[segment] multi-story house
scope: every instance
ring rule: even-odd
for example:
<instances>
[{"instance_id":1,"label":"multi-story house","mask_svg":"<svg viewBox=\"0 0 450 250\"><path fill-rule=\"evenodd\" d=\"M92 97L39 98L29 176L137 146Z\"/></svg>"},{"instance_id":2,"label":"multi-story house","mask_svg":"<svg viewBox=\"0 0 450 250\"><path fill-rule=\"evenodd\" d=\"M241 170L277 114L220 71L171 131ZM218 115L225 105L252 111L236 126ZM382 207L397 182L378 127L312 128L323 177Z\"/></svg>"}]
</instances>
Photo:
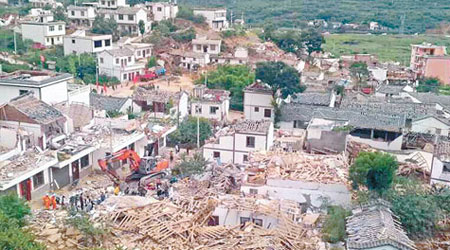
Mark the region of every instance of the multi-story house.
<instances>
[{"instance_id":1,"label":"multi-story house","mask_svg":"<svg viewBox=\"0 0 450 250\"><path fill-rule=\"evenodd\" d=\"M188 70L197 70L198 68L206 66L210 62L210 58L209 54L205 53L198 53L190 51L174 50L173 49L170 53L174 58L174 64L177 66L182 67Z\"/></svg>"},{"instance_id":2,"label":"multi-story house","mask_svg":"<svg viewBox=\"0 0 450 250\"><path fill-rule=\"evenodd\" d=\"M147 12L144 8L134 7L119 7L116 9L99 9L97 13L107 19L113 18L117 23L119 31L135 35L140 35L139 22L142 21L144 22L145 31L144 33L151 31L151 21L148 19Z\"/></svg>"},{"instance_id":3,"label":"multi-story house","mask_svg":"<svg viewBox=\"0 0 450 250\"><path fill-rule=\"evenodd\" d=\"M230 92L225 90L213 89L209 89L203 85L198 85L194 87L193 93L193 97L191 100L191 115L205 118L218 121L220 122L226 120L229 112L230 97Z\"/></svg>"},{"instance_id":4,"label":"multi-story house","mask_svg":"<svg viewBox=\"0 0 450 250\"><path fill-rule=\"evenodd\" d=\"M273 134L274 130L273 123L269 120L254 121L248 120L244 120L231 127L226 127L217 133L216 132L217 137L207 141L203 148L203 157L210 161L216 161L220 163L226 163L241 164L248 161L249 153L255 151L266 151L270 150L273 144Z\"/></svg>"},{"instance_id":5,"label":"multi-story house","mask_svg":"<svg viewBox=\"0 0 450 250\"><path fill-rule=\"evenodd\" d=\"M134 80L136 76L143 74L147 63L136 61L135 53L132 49L125 47L115 49L102 51L97 54L98 64L99 70L99 74L117 78L120 81L130 81Z\"/></svg>"},{"instance_id":6,"label":"multi-story house","mask_svg":"<svg viewBox=\"0 0 450 250\"><path fill-rule=\"evenodd\" d=\"M192 40L192 42L193 52L198 53L207 53L213 55L218 55L221 51L221 45L222 41L221 40L217 40L207 39L206 35Z\"/></svg>"},{"instance_id":7,"label":"multi-story house","mask_svg":"<svg viewBox=\"0 0 450 250\"><path fill-rule=\"evenodd\" d=\"M424 72L426 65L426 58L428 57L439 56L445 56L446 54L446 47L444 46L438 46L430 44L425 43L423 44L415 45L411 45L411 55L410 66L411 70L415 73L416 77L416 78L424 76L425 72Z\"/></svg>"},{"instance_id":8,"label":"multi-story house","mask_svg":"<svg viewBox=\"0 0 450 250\"><path fill-rule=\"evenodd\" d=\"M44 18L42 18L37 21L28 22L26 21L21 23L21 31L23 40L30 39L37 43L39 43L45 46L51 46L56 45L63 44L63 38L66 33L65 28L65 22L61 21L54 21L53 16L47 16Z\"/></svg>"},{"instance_id":9,"label":"multi-story house","mask_svg":"<svg viewBox=\"0 0 450 250\"><path fill-rule=\"evenodd\" d=\"M87 53L91 53L91 54L100 52L106 50L110 50L113 48L112 43L112 35L105 35L87 34L85 30L78 30L73 33L64 37L64 55L77 54Z\"/></svg>"},{"instance_id":10,"label":"multi-story house","mask_svg":"<svg viewBox=\"0 0 450 250\"><path fill-rule=\"evenodd\" d=\"M152 20L158 22L164 20L172 19L176 18L178 11L178 6L176 3L168 2L145 2L145 6L147 9L152 15Z\"/></svg>"},{"instance_id":11,"label":"multi-story house","mask_svg":"<svg viewBox=\"0 0 450 250\"><path fill-rule=\"evenodd\" d=\"M92 26L96 16L96 9L92 6L77 6L71 5L67 7L67 12L68 18L74 25L91 27Z\"/></svg>"},{"instance_id":12,"label":"multi-story house","mask_svg":"<svg viewBox=\"0 0 450 250\"><path fill-rule=\"evenodd\" d=\"M98 3L98 8L111 9L115 9L119 7L127 7L126 0L99 0Z\"/></svg>"},{"instance_id":13,"label":"multi-story house","mask_svg":"<svg viewBox=\"0 0 450 250\"><path fill-rule=\"evenodd\" d=\"M196 15L200 15L204 17L207 24L214 30L220 30L218 31L229 28L229 24L227 20L227 12L226 8L197 8L193 10L195 16Z\"/></svg>"},{"instance_id":14,"label":"multi-story house","mask_svg":"<svg viewBox=\"0 0 450 250\"><path fill-rule=\"evenodd\" d=\"M273 92L272 88L268 85L263 83L258 79L256 82L248 86L244 90L244 111L245 119L256 121L263 119L267 119L274 120L274 110L272 102L273 100Z\"/></svg>"}]
</instances>

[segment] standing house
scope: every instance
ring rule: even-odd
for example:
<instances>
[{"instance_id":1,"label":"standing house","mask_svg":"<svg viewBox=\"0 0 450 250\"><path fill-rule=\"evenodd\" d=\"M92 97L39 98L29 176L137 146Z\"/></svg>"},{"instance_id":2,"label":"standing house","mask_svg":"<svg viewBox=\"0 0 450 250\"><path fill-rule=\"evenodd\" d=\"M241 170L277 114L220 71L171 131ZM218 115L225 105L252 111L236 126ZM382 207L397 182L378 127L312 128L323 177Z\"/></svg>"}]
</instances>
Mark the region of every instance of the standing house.
<instances>
[{"instance_id":1,"label":"standing house","mask_svg":"<svg viewBox=\"0 0 450 250\"><path fill-rule=\"evenodd\" d=\"M230 26L227 20L227 12L226 8L195 8L193 11L195 15L199 15L204 17L207 24L214 30L218 31L226 29Z\"/></svg>"},{"instance_id":2,"label":"standing house","mask_svg":"<svg viewBox=\"0 0 450 250\"><path fill-rule=\"evenodd\" d=\"M169 53L174 57L174 62L176 66L182 67L188 70L197 70L198 68L206 66L210 61L210 55L206 53L199 53L188 51L177 50L173 50Z\"/></svg>"},{"instance_id":3,"label":"standing house","mask_svg":"<svg viewBox=\"0 0 450 250\"><path fill-rule=\"evenodd\" d=\"M272 88L268 85L263 83L258 79L256 82L248 86L244 90L244 111L245 119L256 121L264 119L274 120L274 109L272 104L273 98L273 92Z\"/></svg>"},{"instance_id":4,"label":"standing house","mask_svg":"<svg viewBox=\"0 0 450 250\"><path fill-rule=\"evenodd\" d=\"M64 55L77 54L87 53L92 54L100 52L106 50L112 50L112 35L106 35L86 34L86 30L78 30L73 33L64 37Z\"/></svg>"},{"instance_id":5,"label":"standing house","mask_svg":"<svg viewBox=\"0 0 450 250\"><path fill-rule=\"evenodd\" d=\"M255 151L268 151L272 147L274 138L274 130L273 123L269 120L254 121L250 120L245 120L238 123L231 127L226 127L219 131L214 138L207 142L203 147L203 157L210 161L216 160L220 163L226 163L241 164L248 161L249 153Z\"/></svg>"},{"instance_id":6,"label":"standing house","mask_svg":"<svg viewBox=\"0 0 450 250\"><path fill-rule=\"evenodd\" d=\"M126 0L99 0L98 3L98 8L107 9L116 9L120 7L124 7L129 6L126 4Z\"/></svg>"},{"instance_id":7,"label":"standing house","mask_svg":"<svg viewBox=\"0 0 450 250\"><path fill-rule=\"evenodd\" d=\"M73 25L79 26L92 27L94 21L96 16L96 9L92 6L79 6L71 5L67 7L67 16Z\"/></svg>"},{"instance_id":8,"label":"standing house","mask_svg":"<svg viewBox=\"0 0 450 250\"><path fill-rule=\"evenodd\" d=\"M198 53L207 53L211 55L218 55L221 51L221 45L222 41L220 40L215 40L209 39L205 36L201 37L197 37L197 38L192 40L193 52Z\"/></svg>"},{"instance_id":9,"label":"standing house","mask_svg":"<svg viewBox=\"0 0 450 250\"><path fill-rule=\"evenodd\" d=\"M173 2L145 2L145 6L147 9L152 15L152 20L158 22L164 20L172 19L176 18L178 11L178 6L176 2L172 3Z\"/></svg>"},{"instance_id":10,"label":"standing house","mask_svg":"<svg viewBox=\"0 0 450 250\"><path fill-rule=\"evenodd\" d=\"M191 115L197 117L201 117L218 121L225 121L229 112L230 95L229 91L223 90L209 89L203 85L196 85L194 88L193 98L191 100Z\"/></svg>"},{"instance_id":11,"label":"standing house","mask_svg":"<svg viewBox=\"0 0 450 250\"><path fill-rule=\"evenodd\" d=\"M138 87L135 91L132 98L134 103L133 108L137 111L147 111L151 113L149 117L162 118L175 118L182 119L188 115L188 94L183 91L176 93L155 89L147 89L143 87Z\"/></svg>"},{"instance_id":12,"label":"standing house","mask_svg":"<svg viewBox=\"0 0 450 250\"><path fill-rule=\"evenodd\" d=\"M127 43L123 44L123 48L124 47L132 50L134 53L135 60L143 60L146 62L152 55L153 45L148 43Z\"/></svg>"},{"instance_id":13,"label":"standing house","mask_svg":"<svg viewBox=\"0 0 450 250\"><path fill-rule=\"evenodd\" d=\"M410 69L415 73L415 78L419 78L424 76L427 63L427 59L433 57L441 57L446 55L446 46L438 46L426 43L417 45L411 45L411 52Z\"/></svg>"},{"instance_id":14,"label":"standing house","mask_svg":"<svg viewBox=\"0 0 450 250\"><path fill-rule=\"evenodd\" d=\"M103 51L98 53L97 59L98 59L99 74L104 75L111 77L116 77L120 82L127 81L131 81L137 76L143 74L146 66L146 62L138 62L135 55L135 51L134 51L129 48L125 47L121 47L121 48Z\"/></svg>"},{"instance_id":15,"label":"standing house","mask_svg":"<svg viewBox=\"0 0 450 250\"><path fill-rule=\"evenodd\" d=\"M425 58L424 77L435 78L439 79L440 82L444 85L450 85L450 56L430 56Z\"/></svg>"},{"instance_id":16,"label":"standing house","mask_svg":"<svg viewBox=\"0 0 450 250\"><path fill-rule=\"evenodd\" d=\"M37 21L26 21L21 23L21 31L23 40L30 39L37 43L39 43L45 46L51 46L56 45L63 44L63 38L66 33L65 28L65 22L61 21L53 21L53 16L47 16L45 19L43 18Z\"/></svg>"},{"instance_id":17,"label":"standing house","mask_svg":"<svg viewBox=\"0 0 450 250\"><path fill-rule=\"evenodd\" d=\"M0 92L2 93L0 96L0 102L5 103L14 98L29 92L33 94L35 98L52 105L58 103L68 101L68 91L67 82L74 78L71 74L39 71L16 71L6 75L0 76Z\"/></svg>"},{"instance_id":18,"label":"standing house","mask_svg":"<svg viewBox=\"0 0 450 250\"><path fill-rule=\"evenodd\" d=\"M149 32L151 29L151 21L149 21L147 15L147 11L142 8L132 7L119 7L116 9L99 9L98 13L107 19L114 19L117 23L119 31L131 34L132 35L140 35L139 24L140 21L144 21L145 33Z\"/></svg>"},{"instance_id":19,"label":"standing house","mask_svg":"<svg viewBox=\"0 0 450 250\"><path fill-rule=\"evenodd\" d=\"M33 144L38 146L43 150L47 149L51 143L56 142L64 138L68 130L66 117L58 110L34 97L30 92L13 99L9 102L1 106L0 124L3 125L14 128L21 128L27 131L33 135Z\"/></svg>"}]
</instances>

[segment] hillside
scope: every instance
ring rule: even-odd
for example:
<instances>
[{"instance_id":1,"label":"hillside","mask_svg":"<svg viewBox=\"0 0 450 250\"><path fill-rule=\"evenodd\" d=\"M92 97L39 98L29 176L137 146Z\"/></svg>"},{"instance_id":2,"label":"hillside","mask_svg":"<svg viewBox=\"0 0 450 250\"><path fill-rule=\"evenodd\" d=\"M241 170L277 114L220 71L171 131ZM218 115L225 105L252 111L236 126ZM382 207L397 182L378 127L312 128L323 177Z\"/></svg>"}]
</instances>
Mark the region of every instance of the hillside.
<instances>
[{"instance_id":1,"label":"hillside","mask_svg":"<svg viewBox=\"0 0 450 250\"><path fill-rule=\"evenodd\" d=\"M450 20L450 1L446 0L435 0L431 1L415 0L307 0L281 0L277 1L271 0L179 0L179 5L199 6L204 7L208 6L212 7L225 6L233 11L236 18L240 18L243 12L245 19L249 24L262 24L271 20L280 25L286 27L299 27L304 20L321 19L344 22L348 23L353 22L359 23L364 22L376 21L383 25L393 29L398 29L401 24L401 18L404 14L404 33L421 33L429 29L437 27L441 22Z\"/></svg>"},{"instance_id":2,"label":"hillside","mask_svg":"<svg viewBox=\"0 0 450 250\"><path fill-rule=\"evenodd\" d=\"M420 44L424 42L450 47L450 37L426 35L421 35L417 36L411 35L370 35L348 34L334 34L325 36L326 42L323 46L323 50L330 52L335 56L338 57L342 55L346 55L358 53L367 53L377 55L380 60L384 62L389 61L397 61L405 65L409 65L411 52L410 44Z\"/></svg>"}]
</instances>

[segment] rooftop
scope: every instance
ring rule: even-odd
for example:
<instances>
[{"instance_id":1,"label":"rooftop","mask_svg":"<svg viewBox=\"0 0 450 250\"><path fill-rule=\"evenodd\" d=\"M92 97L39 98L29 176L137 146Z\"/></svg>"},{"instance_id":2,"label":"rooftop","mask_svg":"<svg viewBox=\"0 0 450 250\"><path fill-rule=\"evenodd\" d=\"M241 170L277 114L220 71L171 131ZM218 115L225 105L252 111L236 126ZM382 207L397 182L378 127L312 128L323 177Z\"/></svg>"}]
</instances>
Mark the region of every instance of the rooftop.
<instances>
[{"instance_id":1,"label":"rooftop","mask_svg":"<svg viewBox=\"0 0 450 250\"><path fill-rule=\"evenodd\" d=\"M237 133L260 133L264 134L268 133L269 130L272 122L269 120L254 121L250 120L245 120L241 122L240 122L235 125L235 129Z\"/></svg>"},{"instance_id":2,"label":"rooftop","mask_svg":"<svg viewBox=\"0 0 450 250\"><path fill-rule=\"evenodd\" d=\"M12 107L24 115L32 121L39 124L48 124L60 119L65 119L64 115L60 111L44 102L39 100L32 95L32 93L28 93L12 99L9 103L7 103L0 107L4 110L0 115L0 119L8 121L8 120L15 121L14 118L18 121L21 121L21 119L16 117L12 118L7 116L8 111L8 107Z\"/></svg>"},{"instance_id":3,"label":"rooftop","mask_svg":"<svg viewBox=\"0 0 450 250\"><path fill-rule=\"evenodd\" d=\"M193 39L192 42L193 45L198 45L196 44L203 45L210 45L210 44L219 46L222 42L221 40L215 40L204 38L200 38L196 39Z\"/></svg>"},{"instance_id":4,"label":"rooftop","mask_svg":"<svg viewBox=\"0 0 450 250\"><path fill-rule=\"evenodd\" d=\"M179 97L179 93L175 93L163 90L155 89L148 89L141 87L137 87L133 94L133 100L138 101L149 101L165 103L169 102L170 100L175 101L173 102L178 101Z\"/></svg>"},{"instance_id":5,"label":"rooftop","mask_svg":"<svg viewBox=\"0 0 450 250\"><path fill-rule=\"evenodd\" d=\"M246 87L244 91L247 92L256 92L263 93L272 94L272 89L268 84L264 83L263 83L259 80L256 81L250 85Z\"/></svg>"},{"instance_id":6,"label":"rooftop","mask_svg":"<svg viewBox=\"0 0 450 250\"><path fill-rule=\"evenodd\" d=\"M175 50L171 50L170 54L176 56L180 56L184 57L193 58L201 59L205 58L205 54L201 53L198 53L190 51Z\"/></svg>"},{"instance_id":7,"label":"rooftop","mask_svg":"<svg viewBox=\"0 0 450 250\"><path fill-rule=\"evenodd\" d=\"M395 218L395 216L387 205L384 202L379 204L366 206L359 211L354 211L353 215L347 218L347 234L348 232L347 246L349 250L358 249L364 249L380 247L390 245L396 249L406 250L415 249L414 242L409 239L399 223Z\"/></svg>"},{"instance_id":8,"label":"rooftop","mask_svg":"<svg viewBox=\"0 0 450 250\"><path fill-rule=\"evenodd\" d=\"M32 71L21 70L0 76L0 85L12 85L16 86L39 87L44 87L56 83L73 79L73 75L66 73L45 72L41 71Z\"/></svg>"},{"instance_id":9,"label":"rooftop","mask_svg":"<svg viewBox=\"0 0 450 250\"><path fill-rule=\"evenodd\" d=\"M220 89L210 89L203 85L198 85L194 87L194 98L191 102L201 101L219 103L229 99L230 93L229 91ZM201 94L204 94L201 96L197 96Z\"/></svg>"},{"instance_id":10,"label":"rooftop","mask_svg":"<svg viewBox=\"0 0 450 250\"><path fill-rule=\"evenodd\" d=\"M439 95L434 93L428 92L430 93L407 93L411 96L416 99L425 104L437 104L435 103L442 105L443 107L450 108L450 96L444 95Z\"/></svg>"},{"instance_id":11,"label":"rooftop","mask_svg":"<svg viewBox=\"0 0 450 250\"><path fill-rule=\"evenodd\" d=\"M406 87L403 85L382 85L375 91L379 93L390 94L397 95L401 92L403 92L403 89Z\"/></svg>"},{"instance_id":12,"label":"rooftop","mask_svg":"<svg viewBox=\"0 0 450 250\"><path fill-rule=\"evenodd\" d=\"M143 9L139 8L131 7L119 7L116 9L99 9L98 12L102 14L117 14L130 15L135 14L139 11Z\"/></svg>"},{"instance_id":13,"label":"rooftop","mask_svg":"<svg viewBox=\"0 0 450 250\"><path fill-rule=\"evenodd\" d=\"M108 53L113 56L116 57L126 57L133 56L134 54L133 50L130 49L125 47L126 48L120 48L109 50L102 51L105 53Z\"/></svg>"},{"instance_id":14,"label":"rooftop","mask_svg":"<svg viewBox=\"0 0 450 250\"><path fill-rule=\"evenodd\" d=\"M120 110L127 101L130 98L115 97L111 96L107 96L94 93L90 93L90 104L94 109L99 110L112 111L116 111Z\"/></svg>"},{"instance_id":15,"label":"rooftop","mask_svg":"<svg viewBox=\"0 0 450 250\"><path fill-rule=\"evenodd\" d=\"M330 93L309 92L305 93L299 93L293 96L292 101L293 103L300 104L312 105L321 106L329 106L332 98L331 93Z\"/></svg>"}]
</instances>

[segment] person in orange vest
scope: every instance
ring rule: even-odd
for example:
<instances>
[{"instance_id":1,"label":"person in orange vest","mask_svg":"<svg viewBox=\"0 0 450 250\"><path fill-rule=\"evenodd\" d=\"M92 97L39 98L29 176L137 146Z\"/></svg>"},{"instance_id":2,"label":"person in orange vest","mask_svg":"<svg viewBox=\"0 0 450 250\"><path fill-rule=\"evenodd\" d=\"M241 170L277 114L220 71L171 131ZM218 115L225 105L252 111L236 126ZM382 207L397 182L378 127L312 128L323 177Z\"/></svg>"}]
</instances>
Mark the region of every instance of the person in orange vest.
<instances>
[{"instance_id":1,"label":"person in orange vest","mask_svg":"<svg viewBox=\"0 0 450 250\"><path fill-rule=\"evenodd\" d=\"M57 206L56 201L56 199L54 195L51 197L52 209L55 210L56 210Z\"/></svg>"},{"instance_id":2,"label":"person in orange vest","mask_svg":"<svg viewBox=\"0 0 450 250\"><path fill-rule=\"evenodd\" d=\"M47 195L46 194L43 198L43 202L45 207L45 209L50 209L50 202L51 204L50 197Z\"/></svg>"}]
</instances>

